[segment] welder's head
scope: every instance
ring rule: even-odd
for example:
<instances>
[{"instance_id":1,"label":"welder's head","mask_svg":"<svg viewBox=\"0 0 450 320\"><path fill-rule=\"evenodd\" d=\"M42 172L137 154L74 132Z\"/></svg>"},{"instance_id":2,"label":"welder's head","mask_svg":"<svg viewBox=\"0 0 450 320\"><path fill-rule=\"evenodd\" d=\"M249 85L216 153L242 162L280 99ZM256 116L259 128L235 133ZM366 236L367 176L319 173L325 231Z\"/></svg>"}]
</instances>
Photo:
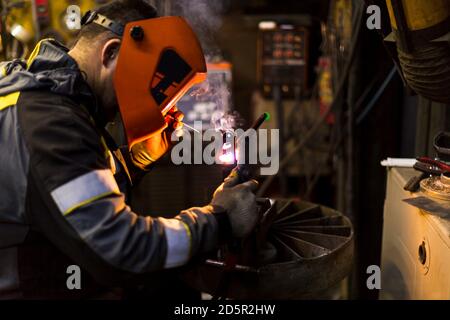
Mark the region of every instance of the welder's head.
<instances>
[{"instance_id":1,"label":"welder's head","mask_svg":"<svg viewBox=\"0 0 450 320\"><path fill-rule=\"evenodd\" d=\"M81 60L82 66L90 70L84 70L90 78L88 81L107 114L107 118L111 119L118 110L117 101L113 81L119 53L122 35L118 34L107 28L97 23L87 23L82 26L76 41L72 49L71 53L75 52L77 60ZM157 17L157 12L155 8L143 0L121 0L111 2L96 9L95 12L119 24L124 25L130 22L139 20L150 19Z\"/></svg>"},{"instance_id":2,"label":"welder's head","mask_svg":"<svg viewBox=\"0 0 450 320\"><path fill-rule=\"evenodd\" d=\"M198 40L192 30L182 17L158 17L155 9L144 0L120 0L114 1L84 15L81 22L82 26L78 39L70 53L82 64L89 83L102 105L108 118L112 118L118 109L121 115L127 136L129 148L134 144L144 140L166 127L164 116L190 87L206 78L206 66L203 53Z\"/></svg>"}]
</instances>

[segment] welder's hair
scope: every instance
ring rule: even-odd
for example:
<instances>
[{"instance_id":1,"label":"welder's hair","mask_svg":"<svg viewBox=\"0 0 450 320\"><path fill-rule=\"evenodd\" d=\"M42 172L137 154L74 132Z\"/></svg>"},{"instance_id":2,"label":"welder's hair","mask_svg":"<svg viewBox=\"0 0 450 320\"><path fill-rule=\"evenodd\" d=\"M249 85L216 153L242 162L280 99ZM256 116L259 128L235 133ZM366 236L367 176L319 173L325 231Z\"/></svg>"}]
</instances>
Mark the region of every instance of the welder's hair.
<instances>
[{"instance_id":1,"label":"welder's hair","mask_svg":"<svg viewBox=\"0 0 450 320\"><path fill-rule=\"evenodd\" d=\"M130 22L158 17L156 9L145 0L116 0L94 9L98 13L105 16L110 19L125 25ZM91 40L101 35L109 36L111 38L118 37L105 28L95 23L91 23L82 27L78 35L77 40L82 39Z\"/></svg>"}]
</instances>

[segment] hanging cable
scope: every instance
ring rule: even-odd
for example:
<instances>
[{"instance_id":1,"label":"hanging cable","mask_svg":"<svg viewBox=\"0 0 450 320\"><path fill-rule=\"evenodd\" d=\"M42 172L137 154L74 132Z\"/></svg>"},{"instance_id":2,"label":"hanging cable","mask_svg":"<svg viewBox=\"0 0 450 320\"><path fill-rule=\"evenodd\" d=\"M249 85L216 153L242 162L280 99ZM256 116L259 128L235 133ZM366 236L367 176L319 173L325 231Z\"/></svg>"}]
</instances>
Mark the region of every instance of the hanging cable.
<instances>
[{"instance_id":1,"label":"hanging cable","mask_svg":"<svg viewBox=\"0 0 450 320\"><path fill-rule=\"evenodd\" d=\"M397 69L395 65L391 70L386 78L369 103L367 105L365 108L357 118L356 123L358 126L363 121L373 108L376 104L379 99L384 92L386 88L393 78L396 73Z\"/></svg>"}]
</instances>

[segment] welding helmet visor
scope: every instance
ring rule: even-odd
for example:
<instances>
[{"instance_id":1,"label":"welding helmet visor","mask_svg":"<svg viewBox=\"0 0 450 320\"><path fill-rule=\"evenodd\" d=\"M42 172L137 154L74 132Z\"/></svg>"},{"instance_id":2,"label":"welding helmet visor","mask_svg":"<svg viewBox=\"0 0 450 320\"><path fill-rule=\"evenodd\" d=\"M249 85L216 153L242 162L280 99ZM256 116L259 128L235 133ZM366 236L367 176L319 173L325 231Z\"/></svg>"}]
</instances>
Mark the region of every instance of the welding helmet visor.
<instances>
[{"instance_id":1,"label":"welding helmet visor","mask_svg":"<svg viewBox=\"0 0 450 320\"><path fill-rule=\"evenodd\" d=\"M114 86L125 131L129 149L135 144L145 140L166 127L164 116L192 86L206 79L206 65L203 52L200 44L192 29L182 17L170 16L130 22L124 26L95 13L86 14L84 20L100 24L118 34L122 33L122 41L119 53L114 79Z\"/></svg>"}]
</instances>

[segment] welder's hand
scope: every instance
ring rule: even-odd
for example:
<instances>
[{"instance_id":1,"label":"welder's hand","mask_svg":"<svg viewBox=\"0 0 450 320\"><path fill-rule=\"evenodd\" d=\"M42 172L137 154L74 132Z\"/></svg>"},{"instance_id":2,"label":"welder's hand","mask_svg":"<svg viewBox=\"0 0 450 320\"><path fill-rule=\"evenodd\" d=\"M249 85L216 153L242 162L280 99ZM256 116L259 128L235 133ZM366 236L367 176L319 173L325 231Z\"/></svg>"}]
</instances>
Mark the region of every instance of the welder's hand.
<instances>
[{"instance_id":1,"label":"welder's hand","mask_svg":"<svg viewBox=\"0 0 450 320\"><path fill-rule=\"evenodd\" d=\"M175 106L167 114L165 117L166 123L166 127L161 132L156 134L150 138L133 146L131 151L133 163L138 167L145 170L150 165L155 162L168 152L173 145L171 138L173 132L182 128L182 121L184 117L183 113L179 111Z\"/></svg>"},{"instance_id":2,"label":"welder's hand","mask_svg":"<svg viewBox=\"0 0 450 320\"><path fill-rule=\"evenodd\" d=\"M232 235L237 238L242 238L251 233L259 220L259 218L256 201L256 197L254 193L258 186L257 181L251 180L238 185L239 177L234 169L231 174L226 178L224 182L215 192L211 203L212 207L217 206L225 210L228 215L232 230Z\"/></svg>"}]
</instances>

